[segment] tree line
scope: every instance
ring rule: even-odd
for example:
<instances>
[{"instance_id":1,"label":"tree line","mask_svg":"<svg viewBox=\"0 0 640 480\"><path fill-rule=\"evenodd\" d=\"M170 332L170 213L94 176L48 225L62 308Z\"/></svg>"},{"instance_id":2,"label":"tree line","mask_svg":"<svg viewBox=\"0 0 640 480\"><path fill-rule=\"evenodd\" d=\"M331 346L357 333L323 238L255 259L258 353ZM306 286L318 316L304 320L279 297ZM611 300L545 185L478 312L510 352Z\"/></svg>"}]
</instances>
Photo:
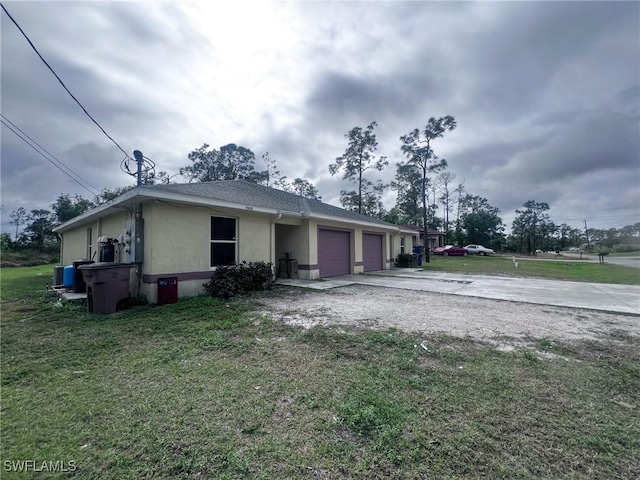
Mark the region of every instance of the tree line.
<instances>
[{"instance_id":1,"label":"tree line","mask_svg":"<svg viewBox=\"0 0 640 480\"><path fill-rule=\"evenodd\" d=\"M436 229L444 233L446 243L465 244L481 244L500 251L535 254L537 250L560 250L585 243L612 247L623 242L633 243L640 233L640 223L620 229L582 231L563 224L557 225L549 219L547 203L530 200L517 210L510 235L504 235L505 227L498 208L491 205L487 199L465 191L464 179L456 183L456 175L448 170L448 160L436 156L434 142L458 126L453 116L431 117L422 129L417 128L400 137L400 150L406 161L397 163L392 182L372 181L370 174L384 169L389 163L385 156L377 156L378 143L374 131L378 124L374 121L364 128L357 126L345 134L347 148L328 167L331 175L341 174L344 181L351 185L351 189L341 189L340 202L344 208L396 224L420 226L424 231ZM231 143L215 149L206 143L186 155L191 164L180 168L178 175L190 182L200 182L239 179L264 185L320 201L319 192L311 182L301 178L289 179L279 171L275 160L266 153L261 157L265 169L256 170L256 155L248 148ZM58 248L58 237L51 231L55 227L136 187L132 185L113 189L103 189L91 201L79 195L61 194L51 206L51 210L37 209L27 212L22 206L9 214L16 233L2 233L2 249L32 248L40 251ZM170 183L173 179L165 172L156 172L144 170L141 181L143 185ZM382 201L383 194L389 188L397 192L396 203L390 210L386 210Z\"/></svg>"}]
</instances>

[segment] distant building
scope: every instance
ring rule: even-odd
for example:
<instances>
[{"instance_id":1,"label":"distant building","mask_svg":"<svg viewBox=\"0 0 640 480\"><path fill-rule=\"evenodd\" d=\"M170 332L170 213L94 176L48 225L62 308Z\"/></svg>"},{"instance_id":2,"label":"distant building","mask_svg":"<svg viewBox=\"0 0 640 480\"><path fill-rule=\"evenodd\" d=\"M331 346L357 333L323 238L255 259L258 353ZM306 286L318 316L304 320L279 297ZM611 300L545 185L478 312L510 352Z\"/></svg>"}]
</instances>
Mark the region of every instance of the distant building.
<instances>
[{"instance_id":1,"label":"distant building","mask_svg":"<svg viewBox=\"0 0 640 480\"><path fill-rule=\"evenodd\" d=\"M435 248L440 247L445 245L445 234L435 229L428 229L428 245L430 250L433 250ZM402 225L401 227L405 230L410 230L414 231L413 239L412 240L413 245L424 245L424 233L423 229L417 226L411 225Z\"/></svg>"}]
</instances>

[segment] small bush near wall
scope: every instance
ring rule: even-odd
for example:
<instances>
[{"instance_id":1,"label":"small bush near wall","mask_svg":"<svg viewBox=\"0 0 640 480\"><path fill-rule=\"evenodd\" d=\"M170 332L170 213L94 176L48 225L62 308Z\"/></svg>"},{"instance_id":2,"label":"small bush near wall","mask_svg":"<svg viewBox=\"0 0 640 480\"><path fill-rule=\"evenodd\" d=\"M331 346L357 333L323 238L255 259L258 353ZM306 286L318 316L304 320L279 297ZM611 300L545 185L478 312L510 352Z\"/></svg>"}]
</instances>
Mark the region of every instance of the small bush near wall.
<instances>
[{"instance_id":1,"label":"small bush near wall","mask_svg":"<svg viewBox=\"0 0 640 480\"><path fill-rule=\"evenodd\" d=\"M396 259L396 266L403 268L416 267L416 255L412 254L399 254Z\"/></svg>"},{"instance_id":2,"label":"small bush near wall","mask_svg":"<svg viewBox=\"0 0 640 480\"><path fill-rule=\"evenodd\" d=\"M271 289L275 282L275 278L273 272L273 264L264 262L241 262L243 263L226 266L221 266L217 267L210 281L203 286L209 294L216 297L225 298L229 298L250 292Z\"/></svg>"}]
</instances>

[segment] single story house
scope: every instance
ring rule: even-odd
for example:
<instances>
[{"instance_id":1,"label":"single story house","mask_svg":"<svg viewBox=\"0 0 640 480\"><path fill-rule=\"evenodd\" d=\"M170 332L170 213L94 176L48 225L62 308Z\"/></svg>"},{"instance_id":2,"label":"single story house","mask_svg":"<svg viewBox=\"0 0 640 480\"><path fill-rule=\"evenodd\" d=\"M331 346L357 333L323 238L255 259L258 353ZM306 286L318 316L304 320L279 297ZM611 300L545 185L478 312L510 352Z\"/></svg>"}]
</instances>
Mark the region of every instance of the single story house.
<instances>
[{"instance_id":1,"label":"single story house","mask_svg":"<svg viewBox=\"0 0 640 480\"><path fill-rule=\"evenodd\" d=\"M428 242L429 248L431 251L437 247L441 247L445 245L445 234L435 229L428 228L428 236L429 234ZM424 243L424 231L421 227L410 225L402 225L403 230L412 231L413 240L413 245L418 245L422 246ZM411 253L409 250L405 253Z\"/></svg>"},{"instance_id":2,"label":"single story house","mask_svg":"<svg viewBox=\"0 0 640 480\"><path fill-rule=\"evenodd\" d=\"M157 303L157 280L166 277L177 277L179 297L204 293L203 284L211 278L212 272L217 266L245 261L273 262L277 269L281 259L289 258L297 261L299 278L311 279L389 269L401 249L412 252L414 231L373 218L287 192L240 180L195 183L140 186L55 228L61 239L61 265L67 265L78 259L99 260L99 239L103 244L106 239L114 246L114 262L136 263L136 268L132 268L130 285L132 295L144 294L150 302Z\"/></svg>"}]
</instances>

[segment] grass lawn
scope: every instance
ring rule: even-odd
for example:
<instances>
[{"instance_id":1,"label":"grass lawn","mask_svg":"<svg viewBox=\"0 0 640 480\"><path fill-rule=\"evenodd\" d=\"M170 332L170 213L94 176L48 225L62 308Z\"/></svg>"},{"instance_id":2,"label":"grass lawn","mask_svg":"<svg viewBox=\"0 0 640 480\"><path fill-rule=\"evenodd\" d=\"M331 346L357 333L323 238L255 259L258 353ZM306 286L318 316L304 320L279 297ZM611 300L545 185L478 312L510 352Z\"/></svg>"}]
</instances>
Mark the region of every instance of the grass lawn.
<instances>
[{"instance_id":1,"label":"grass lawn","mask_svg":"<svg viewBox=\"0 0 640 480\"><path fill-rule=\"evenodd\" d=\"M445 257L431 254L429 263L422 266L426 270L475 274L521 276L601 283L640 285L640 269L618 265L571 261L551 261L527 259L518 261L518 268L515 268L512 257L495 256L489 257L470 256L464 257Z\"/></svg>"},{"instance_id":2,"label":"grass lawn","mask_svg":"<svg viewBox=\"0 0 640 480\"><path fill-rule=\"evenodd\" d=\"M311 479L348 478L521 478L525 479L638 478L640 443L640 342L621 333L608 341L565 345L538 338L532 348L504 352L471 340L446 336L420 337L393 330L379 331L320 327L307 330L287 326L258 315L260 296L225 302L206 297L185 299L171 306L134 308L114 315L90 315L81 307L61 305L43 293L52 267L35 267L1 271L1 434L2 478L67 478L68 472L19 474L9 470L20 460L61 462L76 479L107 478L288 478ZM264 295L288 295L283 287Z\"/></svg>"}]
</instances>

